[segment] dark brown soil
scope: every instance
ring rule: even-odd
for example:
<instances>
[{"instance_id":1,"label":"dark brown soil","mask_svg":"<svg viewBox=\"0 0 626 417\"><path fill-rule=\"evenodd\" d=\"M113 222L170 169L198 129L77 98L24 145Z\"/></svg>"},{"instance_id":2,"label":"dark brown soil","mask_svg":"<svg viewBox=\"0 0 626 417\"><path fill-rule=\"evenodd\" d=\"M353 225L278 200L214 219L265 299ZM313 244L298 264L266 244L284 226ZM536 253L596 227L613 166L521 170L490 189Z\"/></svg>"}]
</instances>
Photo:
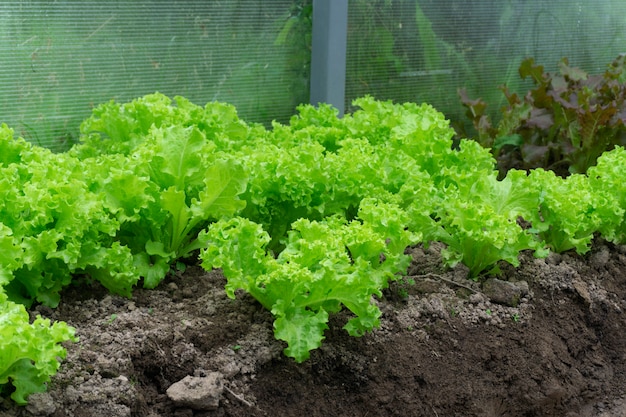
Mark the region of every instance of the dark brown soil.
<instances>
[{"instance_id":1,"label":"dark brown soil","mask_svg":"<svg viewBox=\"0 0 626 417\"><path fill-rule=\"evenodd\" d=\"M438 247L411 249L415 260L406 277L392 285L377 302L383 312L382 327L361 338L351 338L341 328L348 316L342 313L333 318L324 343L303 365L281 355L284 345L273 337L271 315L244 293L232 301L224 293L225 278L217 271L207 273L195 265L170 277L156 290L136 290L131 300L110 295L94 285L68 289L56 311L39 306L34 313L65 321L76 328L81 342L68 345L68 356L46 393L33 395L29 406L18 409L6 401L0 406L0 417L15 416L91 417L290 416L393 416L624 417L626 413L626 247L600 242L584 257L574 254L552 255L544 261L525 253L518 268L504 266L501 279L511 283L508 288L522 295L507 300L507 296L488 290L491 284L469 281L463 266L448 271L441 266ZM202 377L216 371L223 382L217 410L198 410L175 404L165 392L170 386L188 376Z\"/></svg>"}]
</instances>

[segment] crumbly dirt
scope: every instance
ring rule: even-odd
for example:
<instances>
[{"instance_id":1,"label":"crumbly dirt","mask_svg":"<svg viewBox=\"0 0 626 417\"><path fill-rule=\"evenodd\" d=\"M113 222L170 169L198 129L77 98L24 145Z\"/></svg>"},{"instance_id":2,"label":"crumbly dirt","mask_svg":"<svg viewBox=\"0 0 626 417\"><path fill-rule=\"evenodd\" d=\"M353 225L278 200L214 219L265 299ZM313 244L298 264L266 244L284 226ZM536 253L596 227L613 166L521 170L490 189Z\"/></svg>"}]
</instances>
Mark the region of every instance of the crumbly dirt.
<instances>
[{"instance_id":1,"label":"crumbly dirt","mask_svg":"<svg viewBox=\"0 0 626 417\"><path fill-rule=\"evenodd\" d=\"M524 252L519 268L503 265L500 281L470 281L463 266L449 270L441 266L439 245L410 249L414 259L406 277L392 284L377 302L383 312L381 328L360 338L349 337L341 327L350 316L344 312L333 317L323 345L302 365L282 355L283 343L273 338L271 314L243 292L233 301L224 294L225 279L219 271L207 272L191 264L184 273L171 274L156 290L136 289L131 300L112 295L93 284L67 289L57 310L37 306L32 313L65 321L76 328L81 342L67 344L68 356L46 393L32 395L30 405L19 408L6 401L0 404L0 417L17 416L88 417L297 416L389 416L626 417L626 247L599 241L585 257L568 253L537 260ZM200 408L173 402L166 390L187 376L202 381L208 374L216 378L219 390L212 392L217 406ZM493 292L492 283L502 287Z\"/></svg>"}]
</instances>

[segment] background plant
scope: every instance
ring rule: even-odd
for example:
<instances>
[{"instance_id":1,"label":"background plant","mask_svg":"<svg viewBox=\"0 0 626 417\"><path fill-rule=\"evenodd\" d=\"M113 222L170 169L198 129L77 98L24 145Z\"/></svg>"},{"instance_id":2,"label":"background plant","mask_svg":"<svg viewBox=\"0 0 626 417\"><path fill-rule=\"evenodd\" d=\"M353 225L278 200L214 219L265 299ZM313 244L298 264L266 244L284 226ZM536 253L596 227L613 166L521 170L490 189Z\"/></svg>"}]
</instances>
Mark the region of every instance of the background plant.
<instances>
[{"instance_id":1,"label":"background plant","mask_svg":"<svg viewBox=\"0 0 626 417\"><path fill-rule=\"evenodd\" d=\"M473 136L471 125L463 118L464 109L456 98L458 88L465 88L471 97L481 97L490 104L489 114L495 122L499 121L498 109L507 102L497 86L506 84L512 92L520 93L531 87L531 83L517 78L517 69L525 57L532 56L539 62L547 62L549 71L557 70L557 60L564 56L569 57L571 63L593 74L603 70L604 65L620 53L625 39L623 4L615 0L605 0L594 3L559 1L548 2L506 1L418 0L381 1L356 1L350 4L346 106L355 98L369 93L381 99L392 99L398 102L428 102L446 114L461 137ZM598 49L599 42L606 46Z\"/></svg>"},{"instance_id":2,"label":"background plant","mask_svg":"<svg viewBox=\"0 0 626 417\"><path fill-rule=\"evenodd\" d=\"M624 56L620 56L610 64L604 74L592 76L578 68L570 67L566 58L560 62L560 72L556 74L545 72L543 66L535 64L533 59L525 59L519 68L521 78L531 78L536 86L522 98L503 87L509 105L502 108L502 117L497 126L493 126L486 111L487 104L481 100L472 100L461 90L461 100L468 110L467 115L472 121L478 133L477 140L486 147L492 147L500 162L500 168L503 173L512 167L526 169L539 167L552 170L564 176L570 173L585 173L590 166L595 165L597 159L603 152L626 142L626 120Z\"/></svg>"},{"instance_id":3,"label":"background plant","mask_svg":"<svg viewBox=\"0 0 626 417\"><path fill-rule=\"evenodd\" d=\"M275 42L292 15L300 16L292 0L207 2L199 0L186 0L175 5L143 0L69 3L34 0L4 5L0 23L0 92L1 122L9 123L19 135L34 143L58 150L66 150L79 139L78 127L96 105L111 99L126 101L158 90L169 95L180 94L202 103L218 100L235 104L248 120L270 123L272 119L287 120L297 104L308 101L308 61L301 58L310 50L310 25L304 19L291 29L283 42Z\"/></svg>"}]
</instances>

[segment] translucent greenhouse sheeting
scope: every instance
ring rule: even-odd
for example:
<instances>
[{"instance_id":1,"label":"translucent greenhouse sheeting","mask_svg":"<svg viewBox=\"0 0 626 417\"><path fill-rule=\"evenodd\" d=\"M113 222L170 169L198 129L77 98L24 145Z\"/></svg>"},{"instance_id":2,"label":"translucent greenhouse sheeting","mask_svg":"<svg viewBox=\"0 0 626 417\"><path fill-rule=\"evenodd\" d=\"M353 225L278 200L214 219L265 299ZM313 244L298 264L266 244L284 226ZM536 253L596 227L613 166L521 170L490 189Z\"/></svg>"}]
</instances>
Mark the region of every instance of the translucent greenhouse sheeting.
<instances>
[{"instance_id":1,"label":"translucent greenhouse sheeting","mask_svg":"<svg viewBox=\"0 0 626 417\"><path fill-rule=\"evenodd\" d=\"M225 101L237 106L240 116L248 121L268 123L274 119L284 121L295 112L295 105L308 101L308 79L310 19L296 19L302 11L301 1L274 0L270 1L250 0L228 1L186 0L173 2L129 0L105 1L4 1L0 3L0 121L15 129L17 134L35 143L55 149L63 148L76 139L80 122L90 114L93 107L108 100L125 101L157 91L170 96L181 95L200 105L210 101Z\"/></svg>"},{"instance_id":2,"label":"translucent greenhouse sheeting","mask_svg":"<svg viewBox=\"0 0 626 417\"><path fill-rule=\"evenodd\" d=\"M466 88L470 97L485 99L493 112L504 104L505 99L498 86L505 84L513 91L521 91L533 85L529 82L522 82L517 71L523 58L532 57L550 71L556 71L560 60L567 56L570 64L591 73L601 73L621 53L626 51L626 3L622 0L589 0L581 1L559 0L349 0L347 65L346 74L346 112L351 110L350 103L355 98L368 93L379 99L431 103L454 121L462 118L464 112L457 94L458 88Z\"/></svg>"}]
</instances>

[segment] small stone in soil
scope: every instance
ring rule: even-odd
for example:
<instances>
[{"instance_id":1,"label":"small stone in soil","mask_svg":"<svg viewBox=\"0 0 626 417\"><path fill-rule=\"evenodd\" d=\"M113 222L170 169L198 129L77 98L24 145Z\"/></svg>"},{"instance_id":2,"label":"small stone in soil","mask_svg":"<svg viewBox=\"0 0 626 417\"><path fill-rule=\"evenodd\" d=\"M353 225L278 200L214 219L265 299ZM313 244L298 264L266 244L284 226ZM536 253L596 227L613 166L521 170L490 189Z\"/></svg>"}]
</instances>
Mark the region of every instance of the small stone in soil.
<instances>
[{"instance_id":1,"label":"small stone in soil","mask_svg":"<svg viewBox=\"0 0 626 417\"><path fill-rule=\"evenodd\" d=\"M520 299L529 292L527 282L523 281L513 282L505 281L494 278L484 282L483 287L483 292L492 302L515 307L519 304Z\"/></svg>"},{"instance_id":2,"label":"small stone in soil","mask_svg":"<svg viewBox=\"0 0 626 417\"><path fill-rule=\"evenodd\" d=\"M187 376L181 380L171 385L166 392L167 396L178 406L183 407L188 407L197 410L215 410L218 408L220 399L224 390L222 373L212 372L203 377Z\"/></svg>"}]
</instances>

